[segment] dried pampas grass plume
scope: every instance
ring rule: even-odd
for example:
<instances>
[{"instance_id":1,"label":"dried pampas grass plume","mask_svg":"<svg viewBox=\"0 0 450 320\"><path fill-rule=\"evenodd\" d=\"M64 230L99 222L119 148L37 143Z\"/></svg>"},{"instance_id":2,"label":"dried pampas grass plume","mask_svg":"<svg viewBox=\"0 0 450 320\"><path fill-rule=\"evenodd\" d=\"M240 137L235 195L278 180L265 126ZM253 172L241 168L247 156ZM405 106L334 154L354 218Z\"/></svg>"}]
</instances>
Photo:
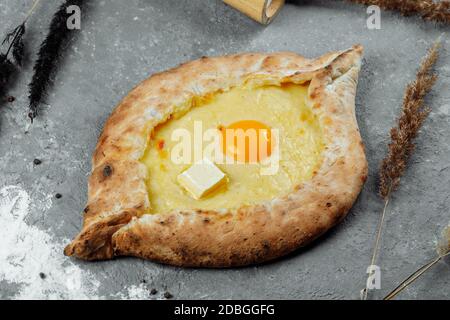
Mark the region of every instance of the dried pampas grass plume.
<instances>
[{"instance_id":1,"label":"dried pampas grass plume","mask_svg":"<svg viewBox=\"0 0 450 320\"><path fill-rule=\"evenodd\" d=\"M442 230L442 234L437 246L437 252L439 256L443 257L449 254L450 252L450 224Z\"/></svg>"},{"instance_id":2,"label":"dried pampas grass plume","mask_svg":"<svg viewBox=\"0 0 450 320\"><path fill-rule=\"evenodd\" d=\"M421 64L414 81L408 85L405 92L401 114L397 127L392 128L390 133L391 139L388 149L388 154L381 164L380 173L380 185L379 194L386 200L391 192L395 191L398 187L402 176L406 168L407 162L415 148L414 141L424 121L428 116L430 109L424 106L424 98L437 80L437 76L432 73L432 69L438 57L438 50L440 46L440 42L436 42L429 51L427 55Z\"/></svg>"},{"instance_id":3,"label":"dried pampas grass plume","mask_svg":"<svg viewBox=\"0 0 450 320\"><path fill-rule=\"evenodd\" d=\"M450 24L450 1L446 0L439 1L429 0L348 0L352 2L367 5L376 5L385 10L390 10L397 11L406 16L415 15L420 15L423 19L441 23Z\"/></svg>"},{"instance_id":4,"label":"dried pampas grass plume","mask_svg":"<svg viewBox=\"0 0 450 320\"><path fill-rule=\"evenodd\" d=\"M385 217L391 194L397 189L400 183L400 179L406 169L407 163L415 148L414 140L418 133L420 128L430 112L429 108L424 106L424 101L425 97L436 81L438 77L431 71L437 60L440 41L438 40L431 48L426 56L421 63L415 80L407 86L403 100L401 115L398 120L396 127L392 128L390 133L391 141L388 146L388 153L382 162L379 174L380 181L379 192L384 201L384 206L377 229L376 237L371 262L371 266L376 264ZM368 283L370 278L369 274L365 289L362 290L362 300L368 299Z\"/></svg>"}]
</instances>

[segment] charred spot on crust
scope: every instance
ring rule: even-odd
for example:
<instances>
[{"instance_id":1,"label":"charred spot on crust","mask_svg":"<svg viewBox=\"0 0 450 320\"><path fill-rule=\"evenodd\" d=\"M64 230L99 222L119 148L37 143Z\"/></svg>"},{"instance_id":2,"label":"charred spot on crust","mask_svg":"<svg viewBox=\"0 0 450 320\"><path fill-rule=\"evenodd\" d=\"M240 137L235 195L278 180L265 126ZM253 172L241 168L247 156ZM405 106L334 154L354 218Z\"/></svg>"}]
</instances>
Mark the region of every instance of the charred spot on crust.
<instances>
[{"instance_id":1,"label":"charred spot on crust","mask_svg":"<svg viewBox=\"0 0 450 320\"><path fill-rule=\"evenodd\" d=\"M365 145L363 141L361 140L360 139L359 143L362 148L365 149ZM359 129L358 130L359 132Z\"/></svg>"},{"instance_id":2,"label":"charred spot on crust","mask_svg":"<svg viewBox=\"0 0 450 320\"><path fill-rule=\"evenodd\" d=\"M107 141L109 137L107 136L109 135L104 134L106 135L103 135L100 139L98 145L100 146L104 146L102 145L106 144ZM97 150L99 150L98 148Z\"/></svg>"},{"instance_id":3,"label":"charred spot on crust","mask_svg":"<svg viewBox=\"0 0 450 320\"><path fill-rule=\"evenodd\" d=\"M113 171L112 167L110 165L106 165L103 169L103 177L106 178L110 177L112 175Z\"/></svg>"},{"instance_id":4,"label":"charred spot on crust","mask_svg":"<svg viewBox=\"0 0 450 320\"><path fill-rule=\"evenodd\" d=\"M327 201L326 205L328 208L332 207L332 203L328 202Z\"/></svg>"},{"instance_id":5,"label":"charred spot on crust","mask_svg":"<svg viewBox=\"0 0 450 320\"><path fill-rule=\"evenodd\" d=\"M311 92L309 96L311 100L312 99L315 99L318 95L317 89L315 89L315 90Z\"/></svg>"},{"instance_id":6,"label":"charred spot on crust","mask_svg":"<svg viewBox=\"0 0 450 320\"><path fill-rule=\"evenodd\" d=\"M89 206L86 206L83 211L85 212L83 213L88 213L90 209Z\"/></svg>"},{"instance_id":7,"label":"charred spot on crust","mask_svg":"<svg viewBox=\"0 0 450 320\"><path fill-rule=\"evenodd\" d=\"M232 263L241 261L245 259L245 255L235 252L234 252L230 254L229 258L229 262Z\"/></svg>"}]
</instances>

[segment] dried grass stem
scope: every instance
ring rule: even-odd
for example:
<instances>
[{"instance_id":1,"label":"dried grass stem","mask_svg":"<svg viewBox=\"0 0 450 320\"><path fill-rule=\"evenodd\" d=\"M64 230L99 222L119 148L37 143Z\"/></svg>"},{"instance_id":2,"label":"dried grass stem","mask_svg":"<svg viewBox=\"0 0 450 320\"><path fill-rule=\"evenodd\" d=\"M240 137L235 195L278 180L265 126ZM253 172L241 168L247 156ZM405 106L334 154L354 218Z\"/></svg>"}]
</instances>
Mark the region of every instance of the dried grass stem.
<instances>
[{"instance_id":1,"label":"dried grass stem","mask_svg":"<svg viewBox=\"0 0 450 320\"><path fill-rule=\"evenodd\" d=\"M392 291L382 300L390 300L394 298L402 291L415 281L431 268L445 257L449 255L450 255L450 252L442 256L439 256L433 260L426 264L421 267L412 274L409 276Z\"/></svg>"},{"instance_id":2,"label":"dried grass stem","mask_svg":"<svg viewBox=\"0 0 450 320\"><path fill-rule=\"evenodd\" d=\"M375 265L380 247L381 237L387 210L391 195L398 188L401 177L406 169L407 163L413 152L415 147L414 140L428 115L431 110L423 105L425 97L436 81L438 77L431 71L438 57L439 42L436 42L431 48L426 56L421 63L416 75L416 79L407 86L404 96L401 114L397 122L397 126L391 129L390 133L391 141L388 146L388 152L381 164L379 175L380 184L379 189L379 193L384 201L384 206L377 229L375 243L371 260L371 265ZM366 282L366 286L361 297L365 301L368 297L368 287Z\"/></svg>"}]
</instances>

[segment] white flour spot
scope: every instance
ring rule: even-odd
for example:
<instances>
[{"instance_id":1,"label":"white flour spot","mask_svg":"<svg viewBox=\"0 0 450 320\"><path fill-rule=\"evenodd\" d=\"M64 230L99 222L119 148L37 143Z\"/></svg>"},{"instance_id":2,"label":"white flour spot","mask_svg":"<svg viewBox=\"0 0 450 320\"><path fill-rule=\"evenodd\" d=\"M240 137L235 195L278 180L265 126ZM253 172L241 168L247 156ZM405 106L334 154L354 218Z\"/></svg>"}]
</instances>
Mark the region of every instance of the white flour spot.
<instances>
[{"instance_id":1,"label":"white flour spot","mask_svg":"<svg viewBox=\"0 0 450 320\"><path fill-rule=\"evenodd\" d=\"M0 189L0 220L2 224L2 241L0 241L0 282L4 281L18 286L19 292L12 298L17 299L94 299L98 298L97 293L100 283L90 274L76 266L61 254L62 244L55 243L51 236L45 232L27 224L25 220L29 212L30 200L28 193L18 186L8 186Z\"/></svg>"},{"instance_id":2,"label":"white flour spot","mask_svg":"<svg viewBox=\"0 0 450 320\"><path fill-rule=\"evenodd\" d=\"M141 284L139 285L134 285L127 288L126 292L118 295L117 294L117 298L121 299L138 300L148 300L150 295L148 289L145 284Z\"/></svg>"},{"instance_id":3,"label":"white flour spot","mask_svg":"<svg viewBox=\"0 0 450 320\"><path fill-rule=\"evenodd\" d=\"M92 273L80 268L62 254L63 243L57 243L50 234L26 223L26 219L29 213L30 205L30 196L24 189L18 186L7 186L0 189L0 220L2 224L0 247L0 291L3 282L17 286L17 294L7 297L13 299L101 299L106 298L98 294L100 283ZM118 299L148 299L149 295L148 289L141 285L137 286L133 285L112 296Z\"/></svg>"}]
</instances>

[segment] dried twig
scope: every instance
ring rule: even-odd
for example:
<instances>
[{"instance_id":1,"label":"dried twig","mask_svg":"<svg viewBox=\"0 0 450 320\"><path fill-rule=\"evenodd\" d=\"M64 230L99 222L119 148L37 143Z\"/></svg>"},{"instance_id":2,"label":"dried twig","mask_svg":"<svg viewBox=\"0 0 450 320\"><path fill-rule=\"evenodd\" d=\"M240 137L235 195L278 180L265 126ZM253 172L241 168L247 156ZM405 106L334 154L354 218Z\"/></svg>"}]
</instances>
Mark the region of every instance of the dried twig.
<instances>
[{"instance_id":1,"label":"dried twig","mask_svg":"<svg viewBox=\"0 0 450 320\"><path fill-rule=\"evenodd\" d=\"M384 201L384 207L377 230L376 239L370 265L375 265L379 249L381 236L387 209L391 194L399 187L400 179L404 172L408 161L415 147L414 140L418 132L429 113L430 109L424 106L424 98L437 80L437 76L432 73L432 69L438 57L438 50L441 42L437 41L432 47L422 62L417 73L415 80L407 86L404 97L401 114L396 127L392 128L390 133L391 139L388 148L388 153L382 162L380 170L380 180L379 193ZM366 287L363 291L362 299L366 300L368 296L368 288L366 283Z\"/></svg>"},{"instance_id":2,"label":"dried twig","mask_svg":"<svg viewBox=\"0 0 450 320\"><path fill-rule=\"evenodd\" d=\"M441 239L438 244L437 249L438 256L437 257L421 267L409 276L392 291L383 299L385 300L390 300L397 296L398 294L419 278L436 264L442 260L446 257L450 255L450 225L444 229Z\"/></svg>"},{"instance_id":3,"label":"dried twig","mask_svg":"<svg viewBox=\"0 0 450 320\"><path fill-rule=\"evenodd\" d=\"M24 55L24 49L25 47L23 41L23 37L26 31L25 22L24 22L12 31L6 35L5 39L3 40L2 45L9 44L9 46L5 54L6 58L11 53L17 65L21 66L23 61Z\"/></svg>"},{"instance_id":4,"label":"dried twig","mask_svg":"<svg viewBox=\"0 0 450 320\"><path fill-rule=\"evenodd\" d=\"M350 0L348 1L366 5L376 5L385 10L392 10L397 11L406 16L413 15L420 15L423 19L448 24L450 23L450 1L444 0L440 1L426 0Z\"/></svg>"}]
</instances>

